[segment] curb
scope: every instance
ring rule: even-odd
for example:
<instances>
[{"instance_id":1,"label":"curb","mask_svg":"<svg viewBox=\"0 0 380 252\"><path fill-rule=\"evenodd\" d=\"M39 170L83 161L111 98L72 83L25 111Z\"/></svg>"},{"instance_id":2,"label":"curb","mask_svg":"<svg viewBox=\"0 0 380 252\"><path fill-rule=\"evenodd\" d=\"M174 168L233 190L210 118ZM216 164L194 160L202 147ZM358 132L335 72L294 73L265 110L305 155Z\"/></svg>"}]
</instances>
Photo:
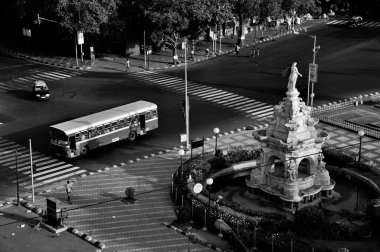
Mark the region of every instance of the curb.
<instances>
[{"instance_id":1,"label":"curb","mask_svg":"<svg viewBox=\"0 0 380 252\"><path fill-rule=\"evenodd\" d=\"M207 241L203 243L199 242L198 244L205 246L217 251L224 252L232 252L232 250L229 250L221 248ZM169 228L170 228L183 235L187 237L189 236L188 230L192 229L192 227L188 228L184 230L178 228L169 224L164 222L162 224Z\"/></svg>"},{"instance_id":2,"label":"curb","mask_svg":"<svg viewBox=\"0 0 380 252\"><path fill-rule=\"evenodd\" d=\"M88 70L92 68L90 67L86 67L74 66L65 64L48 62L38 59L36 59L32 56L25 54L2 48L0 46L0 52L5 54L10 55L21 58L25 58L40 63L47 65L56 66L66 68L70 68L78 70Z\"/></svg>"}]
</instances>

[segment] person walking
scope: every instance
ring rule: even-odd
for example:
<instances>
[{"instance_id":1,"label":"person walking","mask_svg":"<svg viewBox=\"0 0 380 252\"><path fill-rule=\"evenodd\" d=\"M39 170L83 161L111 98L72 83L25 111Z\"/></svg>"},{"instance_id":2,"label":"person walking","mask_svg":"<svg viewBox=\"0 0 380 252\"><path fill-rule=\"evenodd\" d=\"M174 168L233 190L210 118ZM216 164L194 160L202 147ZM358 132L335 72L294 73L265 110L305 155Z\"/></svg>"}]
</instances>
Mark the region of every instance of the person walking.
<instances>
[{"instance_id":1,"label":"person walking","mask_svg":"<svg viewBox=\"0 0 380 252\"><path fill-rule=\"evenodd\" d=\"M68 180L66 185L65 186L67 197L67 202L68 200L70 204L72 204L71 199L71 195L73 191L72 187L73 185L70 180Z\"/></svg>"},{"instance_id":2,"label":"person walking","mask_svg":"<svg viewBox=\"0 0 380 252\"><path fill-rule=\"evenodd\" d=\"M238 44L237 44L235 48L236 56L238 56L240 48Z\"/></svg>"},{"instance_id":3,"label":"person walking","mask_svg":"<svg viewBox=\"0 0 380 252\"><path fill-rule=\"evenodd\" d=\"M130 61L128 57L126 63L126 71L129 71L127 70L131 71L130 65Z\"/></svg>"}]
</instances>

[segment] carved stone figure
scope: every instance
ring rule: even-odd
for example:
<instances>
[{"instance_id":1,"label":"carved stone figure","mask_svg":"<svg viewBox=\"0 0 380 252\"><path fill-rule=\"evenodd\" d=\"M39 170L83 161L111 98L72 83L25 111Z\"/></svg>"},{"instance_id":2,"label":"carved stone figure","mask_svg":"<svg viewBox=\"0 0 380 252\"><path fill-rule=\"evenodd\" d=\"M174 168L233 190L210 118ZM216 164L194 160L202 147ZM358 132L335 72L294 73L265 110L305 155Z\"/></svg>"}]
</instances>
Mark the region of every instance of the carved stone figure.
<instances>
[{"instance_id":1,"label":"carved stone figure","mask_svg":"<svg viewBox=\"0 0 380 252\"><path fill-rule=\"evenodd\" d=\"M289 162L288 166L285 172L285 175L286 179L290 180L291 182L295 182L297 178L297 174L296 165L295 161L291 159Z\"/></svg>"},{"instance_id":2,"label":"carved stone figure","mask_svg":"<svg viewBox=\"0 0 380 252\"><path fill-rule=\"evenodd\" d=\"M288 91L292 91L296 89L296 83L298 76L302 77L302 75L298 72L297 63L298 62L294 62L291 67L291 73L288 80Z\"/></svg>"}]
</instances>

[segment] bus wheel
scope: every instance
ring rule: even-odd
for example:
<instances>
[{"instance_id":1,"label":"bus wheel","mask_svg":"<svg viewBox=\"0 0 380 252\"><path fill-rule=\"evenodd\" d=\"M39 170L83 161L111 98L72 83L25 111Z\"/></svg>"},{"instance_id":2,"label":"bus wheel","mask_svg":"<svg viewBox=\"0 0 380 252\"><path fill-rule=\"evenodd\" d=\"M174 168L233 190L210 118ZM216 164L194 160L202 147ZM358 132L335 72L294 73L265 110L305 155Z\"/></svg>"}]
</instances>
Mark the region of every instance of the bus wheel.
<instances>
[{"instance_id":1,"label":"bus wheel","mask_svg":"<svg viewBox=\"0 0 380 252\"><path fill-rule=\"evenodd\" d=\"M84 156L88 154L89 150L90 149L86 146L85 146L81 148L80 153L83 157Z\"/></svg>"},{"instance_id":2,"label":"bus wheel","mask_svg":"<svg viewBox=\"0 0 380 252\"><path fill-rule=\"evenodd\" d=\"M133 142L135 139L136 139L137 135L136 131L131 131L128 137L129 140Z\"/></svg>"}]
</instances>

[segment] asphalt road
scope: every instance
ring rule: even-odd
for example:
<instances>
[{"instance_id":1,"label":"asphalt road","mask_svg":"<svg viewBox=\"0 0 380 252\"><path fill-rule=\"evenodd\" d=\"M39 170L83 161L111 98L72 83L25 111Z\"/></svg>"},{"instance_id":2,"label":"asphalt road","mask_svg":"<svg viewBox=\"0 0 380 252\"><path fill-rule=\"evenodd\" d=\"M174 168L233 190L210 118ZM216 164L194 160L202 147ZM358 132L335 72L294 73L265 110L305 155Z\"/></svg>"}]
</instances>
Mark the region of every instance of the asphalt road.
<instances>
[{"instance_id":1,"label":"asphalt road","mask_svg":"<svg viewBox=\"0 0 380 252\"><path fill-rule=\"evenodd\" d=\"M347 28L343 25L337 26L322 24L307 31L308 36L304 33L282 37L277 40L259 45L261 55L257 64L249 58L249 48L244 48L240 51L239 56L227 55L199 64L190 66L188 70L188 78L194 81L272 104L276 104L283 98L287 85L287 79L281 75L281 71L290 63L294 61L298 62L298 70L304 77L297 80L297 87L305 101L306 100L308 68L308 64L312 62L313 34L317 35L316 44L321 47L316 56L316 62L319 66L319 79L315 86L315 94L314 105L321 105L329 102L364 94L379 91L380 47L380 29L368 27ZM184 73L181 69L167 70L168 74L184 77Z\"/></svg>"},{"instance_id":2,"label":"asphalt road","mask_svg":"<svg viewBox=\"0 0 380 252\"><path fill-rule=\"evenodd\" d=\"M66 69L60 69L32 63L24 60L2 57L0 61L0 82L5 85L17 87L0 93L0 132L0 137L28 147L28 139L32 138L33 150L50 155L49 144L48 126L60 122L142 99L159 104L159 129L139 138L133 143L123 141L92 151L88 156L64 161L82 169L95 171L102 168L161 151L179 145L179 134L185 133L185 125L182 114L179 110L184 98L183 90L172 90L148 81L137 81L133 74L80 72ZM241 50L239 56L227 55L189 67L188 78L203 85L216 88L213 92L225 91L239 95L239 100L244 97L271 104L277 104L284 96L288 80L280 74L283 69L289 62L297 60L299 70L305 77L298 80L297 87L305 97L307 81L307 66L312 57L313 38L301 34L288 36L260 45L261 55L257 64L249 59L247 48ZM362 94L378 91L380 46L380 29L363 27L355 29L322 25L307 32L317 35L317 45L322 46L315 61L320 65L319 81L316 85L316 105ZM254 120L229 106L222 106L216 102L211 102L203 96L190 96L190 138L211 136L214 127L219 127L222 132L251 124ZM47 81L53 98L47 102L40 102L33 99L30 94L32 80L31 74L48 74L61 77ZM179 68L165 73L182 77L184 73L183 69Z\"/></svg>"}]
</instances>

